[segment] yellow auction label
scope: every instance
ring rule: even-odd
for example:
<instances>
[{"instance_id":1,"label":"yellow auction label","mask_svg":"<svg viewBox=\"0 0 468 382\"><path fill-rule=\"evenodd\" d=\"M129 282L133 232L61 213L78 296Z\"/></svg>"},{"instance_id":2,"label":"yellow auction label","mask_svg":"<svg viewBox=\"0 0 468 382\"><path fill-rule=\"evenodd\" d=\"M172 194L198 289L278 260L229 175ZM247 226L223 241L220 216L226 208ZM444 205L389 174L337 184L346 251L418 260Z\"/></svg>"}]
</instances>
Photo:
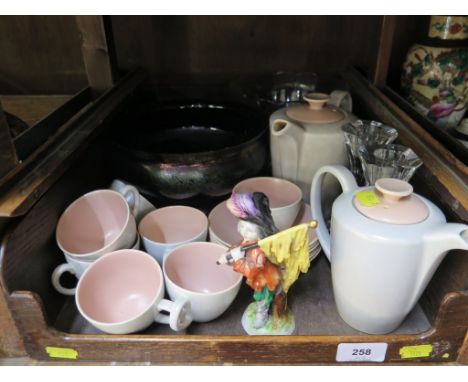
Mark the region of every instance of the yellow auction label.
<instances>
[{"instance_id":1,"label":"yellow auction label","mask_svg":"<svg viewBox=\"0 0 468 382\"><path fill-rule=\"evenodd\" d=\"M400 348L399 354L402 359L414 358L429 357L431 354L433 349L432 345L428 344L427 345L407 346Z\"/></svg>"},{"instance_id":2,"label":"yellow auction label","mask_svg":"<svg viewBox=\"0 0 468 382\"><path fill-rule=\"evenodd\" d=\"M356 196L361 205L368 207L376 206L376 205L380 204L380 201L376 194L372 191L361 191L356 193Z\"/></svg>"},{"instance_id":3,"label":"yellow auction label","mask_svg":"<svg viewBox=\"0 0 468 382\"><path fill-rule=\"evenodd\" d=\"M48 353L49 357L54 358L77 359L78 353L76 350L68 348L50 347L45 347L46 352Z\"/></svg>"}]
</instances>

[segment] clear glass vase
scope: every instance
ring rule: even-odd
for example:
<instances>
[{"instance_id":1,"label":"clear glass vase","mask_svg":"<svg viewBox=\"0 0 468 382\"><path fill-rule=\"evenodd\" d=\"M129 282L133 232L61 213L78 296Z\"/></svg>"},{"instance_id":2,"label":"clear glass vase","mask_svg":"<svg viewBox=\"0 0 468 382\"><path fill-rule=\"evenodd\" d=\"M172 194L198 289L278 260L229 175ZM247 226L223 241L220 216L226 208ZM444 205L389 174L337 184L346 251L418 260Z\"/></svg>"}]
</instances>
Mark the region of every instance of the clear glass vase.
<instances>
[{"instance_id":1,"label":"clear glass vase","mask_svg":"<svg viewBox=\"0 0 468 382\"><path fill-rule=\"evenodd\" d=\"M363 184L364 180L359 150L360 146L369 147L380 145L384 145L392 143L398 137L398 132L392 127L385 125L380 122L367 120L358 120L356 121L342 126L349 162L349 166L351 171L355 177L358 184Z\"/></svg>"},{"instance_id":2,"label":"clear glass vase","mask_svg":"<svg viewBox=\"0 0 468 382\"><path fill-rule=\"evenodd\" d=\"M422 164L421 159L409 148L403 145L391 144L386 145L379 145L369 146L361 145L358 150L365 182L366 186L374 185L376 180L383 178L394 178L409 181L416 171Z\"/></svg>"}]
</instances>

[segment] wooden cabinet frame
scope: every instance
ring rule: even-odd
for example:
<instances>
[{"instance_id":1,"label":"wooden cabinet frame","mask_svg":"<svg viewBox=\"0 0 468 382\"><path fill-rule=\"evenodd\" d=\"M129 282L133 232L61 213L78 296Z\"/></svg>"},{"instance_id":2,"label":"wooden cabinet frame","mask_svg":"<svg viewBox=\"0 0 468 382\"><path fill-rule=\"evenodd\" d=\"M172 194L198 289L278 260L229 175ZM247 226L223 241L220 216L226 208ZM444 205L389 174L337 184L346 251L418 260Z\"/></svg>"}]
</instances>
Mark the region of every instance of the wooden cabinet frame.
<instances>
[{"instance_id":1,"label":"wooden cabinet frame","mask_svg":"<svg viewBox=\"0 0 468 382\"><path fill-rule=\"evenodd\" d=\"M26 353L35 359L45 361L49 359L44 347L51 346L75 349L81 357L78 361L105 363L111 361L168 364L334 364L337 345L342 342L386 342L389 346L385 363L441 363L468 362L468 344L464 341L468 326L468 292L461 279L451 280L429 299L433 307L433 325L427 332L411 335L357 336L298 336L276 337L222 336L165 336L143 335L121 336L99 335L79 335L60 332L49 325L40 297L31 291L7 291L4 287L0 296L0 309L8 304L8 314L16 323L12 326L11 320L0 320L1 329L12 333L5 342L8 348L2 351L7 355L20 355L23 344ZM109 89L116 81L115 67L102 44L107 40L103 18L81 17L77 19L83 34L83 53L93 96L102 95L71 122L71 126L63 136L58 136L54 150L43 156L40 163L25 165L9 178L7 190L0 197L0 211L4 216L22 218L61 176L99 132L102 120L120 105L145 78L141 71L131 74ZM438 202L452 220L468 221L467 173L459 161L420 126L394 104L380 89L384 87L388 68L389 48L395 26L394 16L385 16L383 22L379 50L371 82L353 69L342 73L350 85L355 99L373 117L393 125L398 129L402 142L412 147L426 164L418 180L419 184L430 183L430 192L439 198ZM434 350L430 357L405 360L400 357L401 347L431 343ZM4 239L1 251L5 251L5 241L15 226L14 220L4 220L0 225ZM450 271L450 263L447 269L442 271L439 278L444 278ZM468 274L467 261L463 262L464 274Z\"/></svg>"}]
</instances>

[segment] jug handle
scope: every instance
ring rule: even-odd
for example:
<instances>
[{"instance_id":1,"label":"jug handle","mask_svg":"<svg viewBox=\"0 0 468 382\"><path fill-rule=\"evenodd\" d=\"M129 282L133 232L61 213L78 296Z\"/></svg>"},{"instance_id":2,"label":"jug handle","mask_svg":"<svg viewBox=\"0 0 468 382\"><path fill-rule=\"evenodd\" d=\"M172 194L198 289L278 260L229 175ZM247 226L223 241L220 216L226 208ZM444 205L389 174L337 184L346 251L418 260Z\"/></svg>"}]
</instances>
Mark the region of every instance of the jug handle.
<instances>
[{"instance_id":1,"label":"jug handle","mask_svg":"<svg viewBox=\"0 0 468 382\"><path fill-rule=\"evenodd\" d=\"M311 212L313 219L317 220L318 224L317 231L317 236L324 252L330 261L330 235L323 216L321 204L321 192L323 179L326 174L330 174L337 178L342 188L343 193L352 191L358 188L356 181L352 174L345 166L339 165L331 165L327 166L324 166L319 169L314 176L311 186L310 196L311 208Z\"/></svg>"},{"instance_id":2,"label":"jug handle","mask_svg":"<svg viewBox=\"0 0 468 382\"><path fill-rule=\"evenodd\" d=\"M345 111L349 113L353 112L352 111L352 99L350 94L348 91L340 90L335 90L330 93L330 98L328 102L327 103L336 107L340 108Z\"/></svg>"}]
</instances>

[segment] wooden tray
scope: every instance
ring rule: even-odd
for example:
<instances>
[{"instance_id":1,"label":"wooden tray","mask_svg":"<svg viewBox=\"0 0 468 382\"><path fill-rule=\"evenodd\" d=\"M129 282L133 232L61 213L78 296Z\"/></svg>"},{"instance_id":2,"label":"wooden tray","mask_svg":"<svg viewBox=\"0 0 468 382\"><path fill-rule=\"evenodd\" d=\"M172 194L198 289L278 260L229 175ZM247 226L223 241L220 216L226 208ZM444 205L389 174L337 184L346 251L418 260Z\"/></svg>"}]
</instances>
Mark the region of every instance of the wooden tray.
<instances>
[{"instance_id":1,"label":"wooden tray","mask_svg":"<svg viewBox=\"0 0 468 382\"><path fill-rule=\"evenodd\" d=\"M54 359L69 362L127 362L169 364L313 364L336 363L337 346L341 343L388 343L384 363L449 363L457 361L468 327L468 296L467 285L468 259L464 251L454 251L446 256L416 307L397 331L387 335L367 335L353 330L343 322L336 311L331 290L329 262L323 256L315 260L308 274L303 276L290 291L289 302L297 318L297 332L291 336L263 336L253 337L245 335L240 325L240 317L247 303L251 301L251 291L244 286L235 302L223 316L211 323L193 325L184 333L173 333L163 326L154 324L144 332L130 335L107 335L99 332L84 321L77 312L72 298L61 295L54 290L50 282L50 276L54 268L64 261L54 238L56 224L61 213L77 197L90 190L106 187L120 172L109 161L105 151L107 135L101 135L87 141L88 148L83 144L67 163L53 167L46 173L39 172L28 174L33 180L39 177L45 185L40 187L20 188L21 183L9 192L17 196L18 203L8 221L1 222L5 231L0 250L0 286L6 297L8 307L29 356L40 361L50 360L47 346L74 350ZM423 158L425 165L415 178L416 191L437 202L451 221L465 221L467 212L465 175L454 159L426 136L420 135L415 124L378 91L352 72L349 79L355 98L362 108L361 117L367 110L369 117L388 122L398 128L404 143L410 146ZM402 358L401 348L430 344L432 351L427 355L414 353L412 358ZM83 126L90 126L103 114L98 108L83 122ZM101 104L116 106L118 98ZM66 357L76 353L76 360Z\"/></svg>"},{"instance_id":2,"label":"wooden tray","mask_svg":"<svg viewBox=\"0 0 468 382\"><path fill-rule=\"evenodd\" d=\"M314 261L308 273L302 276L290 291L289 302L296 318L296 333L291 336L263 336L253 337L245 335L239 321L246 304L252 300L252 291L244 285L233 304L225 314L211 323L193 324L183 333L175 333L163 325L154 324L142 333L127 335L106 335L89 325L77 312L73 298L62 296L55 291L50 282L50 275L55 266L64 260L54 240L55 226L61 213L69 203L84 192L106 186L114 176L112 170L89 165L103 160L99 144L84 153L81 161L67 172L33 207L28 214L11 227L3 242L2 275L5 290L9 291L8 301L12 314L23 337L27 353L36 360L50 360L46 347L73 349L77 355L76 362L139 362L166 364L294 364L336 363L337 346L341 343L383 342L389 344L385 362L392 363L455 362L467 328L468 292L453 292L446 295L438 308L435 318L428 317L418 304L398 330L388 335L366 335L351 328L340 319L335 307L331 286L330 265L322 254ZM406 359L401 358L400 351L402 347L429 344L433 349L430 356Z\"/></svg>"}]
</instances>

